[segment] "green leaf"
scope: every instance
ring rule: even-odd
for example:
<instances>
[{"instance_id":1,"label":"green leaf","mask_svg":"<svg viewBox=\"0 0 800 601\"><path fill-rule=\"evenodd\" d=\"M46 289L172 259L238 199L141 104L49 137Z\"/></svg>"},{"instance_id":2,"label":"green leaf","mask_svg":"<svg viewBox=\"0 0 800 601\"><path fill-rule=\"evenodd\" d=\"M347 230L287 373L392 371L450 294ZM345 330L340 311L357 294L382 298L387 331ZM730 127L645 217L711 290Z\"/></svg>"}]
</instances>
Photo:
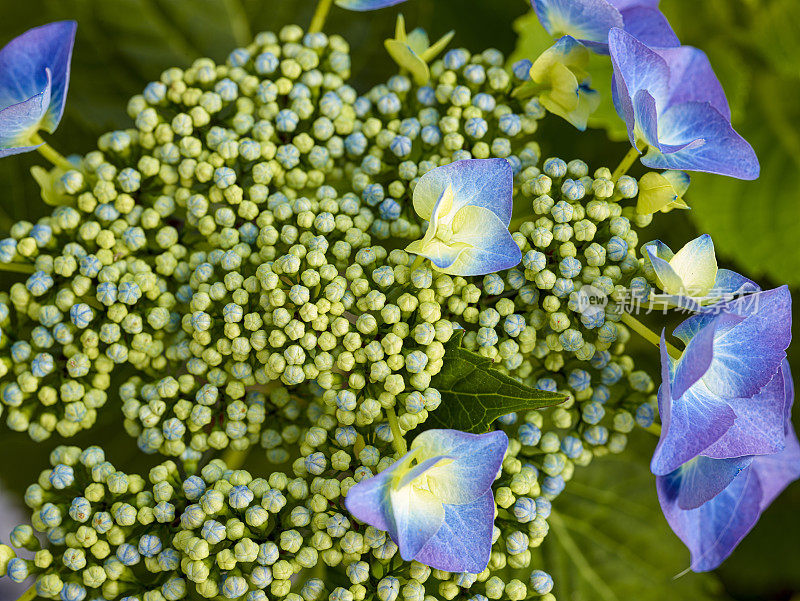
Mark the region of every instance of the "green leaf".
<instances>
[{"instance_id":1,"label":"green leaf","mask_svg":"<svg viewBox=\"0 0 800 601\"><path fill-rule=\"evenodd\" d=\"M441 372L431 380L431 385L440 391L442 398L440 407L431 413L426 426L434 424L473 433L483 433L488 431L493 421L502 416L513 412L533 410L554 405L564 401L565 395L531 388L492 367L492 361L461 347L462 332L458 335L454 335L446 345L445 361Z\"/></svg>"},{"instance_id":2,"label":"green leaf","mask_svg":"<svg viewBox=\"0 0 800 601\"><path fill-rule=\"evenodd\" d=\"M559 599L594 601L670 601L681 600L706 601L722 599L719 582L714 575L687 573L677 578L689 566L689 552L669 528L661 512L656 497L654 477L649 471L647 463L654 441L631 440L631 448L622 455L612 455L594 460L588 468L578 468L562 494L553 503L553 512L549 518L550 532L542 544L540 558L534 558L534 566L549 572L555 581L554 595Z\"/></svg>"}]
</instances>

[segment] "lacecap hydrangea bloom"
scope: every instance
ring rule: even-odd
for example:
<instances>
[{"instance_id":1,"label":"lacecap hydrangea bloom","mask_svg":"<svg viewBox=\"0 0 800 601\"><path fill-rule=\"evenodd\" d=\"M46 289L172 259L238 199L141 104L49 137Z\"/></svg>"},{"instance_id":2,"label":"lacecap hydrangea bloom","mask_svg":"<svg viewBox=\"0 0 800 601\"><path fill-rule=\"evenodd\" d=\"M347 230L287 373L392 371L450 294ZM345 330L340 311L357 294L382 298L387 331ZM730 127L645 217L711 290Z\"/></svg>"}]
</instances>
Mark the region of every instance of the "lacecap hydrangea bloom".
<instances>
[{"instance_id":1,"label":"lacecap hydrangea bloom","mask_svg":"<svg viewBox=\"0 0 800 601\"><path fill-rule=\"evenodd\" d=\"M57 127L64 111L69 81L71 56L77 24L73 21L60 21L34 28L15 38L0 50L0 157L34 150L39 144L33 138L40 129L52 133Z\"/></svg>"},{"instance_id":2,"label":"lacecap hydrangea bloom","mask_svg":"<svg viewBox=\"0 0 800 601\"><path fill-rule=\"evenodd\" d=\"M480 573L486 568L491 550L495 502L491 487L497 475L508 445L508 438L502 431L478 435L451 430L432 429L424 432L415 438L408 453L378 475L360 482L349 491L345 501L348 511L361 521L390 533L405 560L416 560L434 568L454 572Z\"/></svg>"},{"instance_id":3,"label":"lacecap hydrangea bloom","mask_svg":"<svg viewBox=\"0 0 800 601\"><path fill-rule=\"evenodd\" d=\"M459 161L431 170L422 177L414 190L413 201L415 213L430 223L424 238L407 245L406 251L428 258L437 270L450 275L482 275L510 268L518 264L522 258L520 249L508 230L513 206L513 172L509 163L503 159L471 159Z\"/></svg>"},{"instance_id":4,"label":"lacecap hydrangea bloom","mask_svg":"<svg viewBox=\"0 0 800 601\"><path fill-rule=\"evenodd\" d=\"M626 313L625 290L644 300L660 285L651 261L640 252L641 229L654 219L633 206L642 189L623 164L615 170L540 155L546 98L578 96L586 50L544 56L545 76L530 98L514 92L530 81L530 63L509 70L501 52L452 49L435 58L423 49L427 80L400 73L362 93L349 84L351 60L345 39L318 31L331 2L324 1L307 33L296 25L261 34L219 64L206 58L164 72L128 102L129 128L101 135L96 148L50 174L45 195L55 206L34 222L15 222L0 243L0 266L21 274L0 301L0 404L5 425L40 442L55 433L68 437L93 426L101 409L110 423L122 419L133 450L171 456L144 477L114 469L100 449L57 448L49 468L25 494L32 517L8 538L21 553L0 545L0 571L18 582L34 574L38 596L66 601L173 601L183 598L294 601L554 599L548 552L539 553L574 474L599 456L623 452L635 427L658 430L656 384L625 348L630 334L647 330ZM706 311L693 322L688 361L672 363L674 387L713 388L717 362L736 376L740 360L766 379L770 368L731 343L772 322L749 323L755 313L732 310L707 333ZM774 376L749 396L771 420L764 435L731 391L714 388L713 410L730 408L751 439L730 452L783 454L774 406L788 398L786 377L781 394ZM480 380L500 379L523 396L562 401L558 406L526 405L504 416L504 404L458 413L457 364L475 366ZM678 497L725 499L730 486L687 476L675 485ZM730 459L689 439L690 449L663 479L699 457ZM654 3L611 3L630 31L629 10L658 8ZM713 339L710 365L698 380L680 375L707 359L708 337ZM465 392L478 403L498 394L476 387ZM671 438L683 425L662 411ZM779 351L755 337L765 356L777 360ZM233 468L258 457L258 473ZM720 502L713 511L735 518L735 508ZM367 10L392 2L349 2ZM589 289L603 306L583 306ZM687 282L689 273L656 252ZM772 493L747 495L764 507ZM677 416L689 392L673 399ZM706 439L697 427L683 437ZM50 541L42 550L34 530ZM772 480L758 467L761 484Z\"/></svg>"}]
</instances>

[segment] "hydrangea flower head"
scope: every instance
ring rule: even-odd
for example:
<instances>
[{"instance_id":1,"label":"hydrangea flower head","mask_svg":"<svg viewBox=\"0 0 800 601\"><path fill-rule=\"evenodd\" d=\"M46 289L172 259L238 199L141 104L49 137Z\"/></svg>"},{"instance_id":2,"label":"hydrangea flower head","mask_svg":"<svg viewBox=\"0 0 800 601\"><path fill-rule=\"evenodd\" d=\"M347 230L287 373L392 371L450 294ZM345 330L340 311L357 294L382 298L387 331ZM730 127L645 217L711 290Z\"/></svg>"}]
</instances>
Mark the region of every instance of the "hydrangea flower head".
<instances>
[{"instance_id":1,"label":"hydrangea flower head","mask_svg":"<svg viewBox=\"0 0 800 601\"><path fill-rule=\"evenodd\" d=\"M552 113L560 116L580 130L585 130L589 116L596 110L600 102L600 95L590 88L590 78L586 70L589 60L589 52L586 47L569 35L564 35L552 46L541 54L532 65L530 71L531 80L544 88L538 97L543 107Z\"/></svg>"},{"instance_id":2,"label":"hydrangea flower head","mask_svg":"<svg viewBox=\"0 0 800 601\"><path fill-rule=\"evenodd\" d=\"M336 4L341 7L349 10L358 11L366 11L375 10L399 4L406 0L336 0Z\"/></svg>"},{"instance_id":3,"label":"hydrangea flower head","mask_svg":"<svg viewBox=\"0 0 800 601\"><path fill-rule=\"evenodd\" d=\"M373 477L363 480L349 490L345 502L348 511L358 519L379 529L387 531L398 545L403 559L414 560L434 568L454 572L480 573L487 566L491 548L495 503L491 487L501 465L508 443L506 435L501 430L479 435L452 430L428 430L416 437L409 452L390 467Z\"/></svg>"},{"instance_id":4,"label":"hydrangea flower head","mask_svg":"<svg viewBox=\"0 0 800 601\"><path fill-rule=\"evenodd\" d=\"M422 85L427 84L430 78L428 63L438 55L447 45L456 33L452 30L431 46L429 38L424 29L417 28L407 34L406 31L404 18L401 13L397 19L395 37L384 42L385 47L392 58L401 68L409 71L417 84Z\"/></svg>"},{"instance_id":5,"label":"hydrangea flower head","mask_svg":"<svg viewBox=\"0 0 800 601\"><path fill-rule=\"evenodd\" d=\"M674 332L687 345L680 359L674 362L665 353L662 340L662 380L658 400L663 432L651 462L651 469L655 475L667 475L698 455L718 459L779 452L785 445L784 427L786 420L786 378L784 361L791 336L791 297L786 286L776 289L747 295L728 305L720 313L713 306L683 322Z\"/></svg>"},{"instance_id":6,"label":"hydrangea flower head","mask_svg":"<svg viewBox=\"0 0 800 601\"><path fill-rule=\"evenodd\" d=\"M532 6L544 28L556 38L566 35L571 36L598 53L608 54L608 32L613 28L623 28L647 44L664 47L678 46L679 42L665 17L658 9L658 0L531 0Z\"/></svg>"},{"instance_id":7,"label":"hydrangea flower head","mask_svg":"<svg viewBox=\"0 0 800 601\"><path fill-rule=\"evenodd\" d=\"M691 460L669 474L658 476L656 480L659 500L667 522L691 551L691 569L695 571L707 571L719 566L757 522L761 514L787 485L800 477L800 445L789 418L793 395L793 389L788 364L784 361L778 378L783 386L785 424L783 449L773 454L717 459L701 456Z\"/></svg>"},{"instance_id":8,"label":"hydrangea flower head","mask_svg":"<svg viewBox=\"0 0 800 601\"><path fill-rule=\"evenodd\" d=\"M9 42L0 52L0 157L26 152L37 147L30 139L40 128L52 133L58 125L63 114L69 80L71 56L77 24L73 21L60 21L31 29Z\"/></svg>"},{"instance_id":9,"label":"hydrangea flower head","mask_svg":"<svg viewBox=\"0 0 800 601\"><path fill-rule=\"evenodd\" d=\"M430 259L436 269L449 275L482 275L513 267L521 261L521 251L508 230L512 212L513 170L505 159L466 159L433 169L421 177L414 191L413 203L416 213L430 223L423 239L415 241L406 247L407 251Z\"/></svg>"},{"instance_id":10,"label":"hydrangea flower head","mask_svg":"<svg viewBox=\"0 0 800 601\"><path fill-rule=\"evenodd\" d=\"M759 164L753 149L731 126L730 111L724 92L702 50L686 46L675 48L650 48L631 34L619 28L613 28L609 35L609 46L614 72L613 98L617 111L626 122L631 144L644 155L641 162L648 167L710 172L745 179L755 179L759 174Z\"/></svg>"},{"instance_id":11,"label":"hydrangea flower head","mask_svg":"<svg viewBox=\"0 0 800 601\"><path fill-rule=\"evenodd\" d=\"M690 179L689 174L676 170L668 170L661 173L655 172L647 172L639 181L639 195L637 201L637 213L644 215L660 211L665 213L675 209L689 209L683 197L689 187Z\"/></svg>"}]
</instances>

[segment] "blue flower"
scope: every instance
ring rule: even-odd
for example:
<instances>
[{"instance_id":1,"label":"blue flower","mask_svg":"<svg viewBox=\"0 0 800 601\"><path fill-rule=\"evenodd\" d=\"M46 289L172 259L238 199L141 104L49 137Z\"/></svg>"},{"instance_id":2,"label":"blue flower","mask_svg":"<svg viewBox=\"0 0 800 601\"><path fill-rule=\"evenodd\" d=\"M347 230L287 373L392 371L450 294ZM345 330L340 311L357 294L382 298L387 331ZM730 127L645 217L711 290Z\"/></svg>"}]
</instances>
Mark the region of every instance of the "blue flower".
<instances>
[{"instance_id":1,"label":"blue flower","mask_svg":"<svg viewBox=\"0 0 800 601\"><path fill-rule=\"evenodd\" d=\"M366 11L379 9L399 4L406 0L336 0L336 4L341 7L349 10L358 11Z\"/></svg>"},{"instance_id":2,"label":"blue flower","mask_svg":"<svg viewBox=\"0 0 800 601\"><path fill-rule=\"evenodd\" d=\"M424 238L405 247L407 251L430 259L436 269L451 275L482 275L513 267L521 261L521 251L508 230L513 204L513 174L510 164L503 159L467 159L433 169L421 177L414 191L413 200L414 209L420 217L430 222Z\"/></svg>"},{"instance_id":3,"label":"blue flower","mask_svg":"<svg viewBox=\"0 0 800 601\"><path fill-rule=\"evenodd\" d=\"M762 513L787 485L800 477L800 445L789 419L793 396L793 388L788 366L785 361L778 376L783 388L785 424L782 449L774 454L715 459L703 456L693 459L667 475L658 476L656 480L659 500L666 519L674 531L691 551L691 570L705 571L717 568L754 526Z\"/></svg>"},{"instance_id":4,"label":"blue flower","mask_svg":"<svg viewBox=\"0 0 800 601\"><path fill-rule=\"evenodd\" d=\"M618 113L626 121L630 142L639 152L646 152L641 162L648 167L710 172L745 179L755 179L759 174L759 164L753 149L731 126L730 111L724 92L712 69L706 56L701 50L690 47L668 48L650 48L622 29L614 28L609 35L609 47L614 73L613 99Z\"/></svg>"},{"instance_id":5,"label":"blue flower","mask_svg":"<svg viewBox=\"0 0 800 601\"><path fill-rule=\"evenodd\" d=\"M661 437L651 462L651 469L655 475L665 476L699 455L714 459L723 459L780 452L784 446L786 383L785 356L791 337L791 299L787 286L744 296L722 306L711 306L679 325L674 334L687 345L679 361L669 359L662 339L662 383L658 394L662 429Z\"/></svg>"},{"instance_id":6,"label":"blue flower","mask_svg":"<svg viewBox=\"0 0 800 601\"><path fill-rule=\"evenodd\" d=\"M358 519L374 527L388 532L399 547L401 556L407 561L414 560L434 568L454 572L480 573L487 566L491 549L495 504L491 487L501 465L508 443L506 435L500 431L479 435L450 430L429 430L416 437L409 452L390 467L373 477L363 480L349 490L345 502L348 511Z\"/></svg>"},{"instance_id":7,"label":"blue flower","mask_svg":"<svg viewBox=\"0 0 800 601\"><path fill-rule=\"evenodd\" d=\"M622 28L646 44L662 47L672 47L679 46L680 42L664 16L658 9L659 0L531 0L532 6L544 28L554 37L558 38L564 35L569 35L598 53L607 54L609 31L613 28Z\"/></svg>"},{"instance_id":8,"label":"blue flower","mask_svg":"<svg viewBox=\"0 0 800 601\"><path fill-rule=\"evenodd\" d=\"M715 301L726 295L737 295L747 292L756 292L760 289L755 283L732 271L718 268L712 238L706 233L684 245L676 254L658 239L644 245L643 252L649 259L656 276L656 281L660 288L668 294L683 298L687 301L694 299L701 304Z\"/></svg>"},{"instance_id":9,"label":"blue flower","mask_svg":"<svg viewBox=\"0 0 800 601\"><path fill-rule=\"evenodd\" d=\"M563 118L580 130L585 130L589 116L596 110L600 102L599 94L590 88L590 77L585 70L589 62L589 51L573 37L565 34L553 46L543 52L533 63L530 70L530 78L533 83L543 87L539 95L539 101L545 109Z\"/></svg>"},{"instance_id":10,"label":"blue flower","mask_svg":"<svg viewBox=\"0 0 800 601\"><path fill-rule=\"evenodd\" d=\"M9 42L0 52L0 157L26 152L40 146L32 139L41 128L50 133L55 131L63 114L69 80L71 56L77 24L73 21L61 21L31 29Z\"/></svg>"}]
</instances>

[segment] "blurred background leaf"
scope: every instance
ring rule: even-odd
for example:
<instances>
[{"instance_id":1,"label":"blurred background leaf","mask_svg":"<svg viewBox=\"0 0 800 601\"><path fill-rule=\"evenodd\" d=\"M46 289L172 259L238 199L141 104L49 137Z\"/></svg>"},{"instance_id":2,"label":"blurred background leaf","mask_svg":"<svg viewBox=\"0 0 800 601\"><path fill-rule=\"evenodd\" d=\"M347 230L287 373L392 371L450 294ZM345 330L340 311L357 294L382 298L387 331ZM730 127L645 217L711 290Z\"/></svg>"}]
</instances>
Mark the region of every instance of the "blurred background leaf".
<instances>
[{"instance_id":1,"label":"blurred background leaf","mask_svg":"<svg viewBox=\"0 0 800 601\"><path fill-rule=\"evenodd\" d=\"M663 0L662 6L683 42L703 48L709 55L731 102L736 127L754 146L762 162L762 178L751 184L716 176L694 176L688 198L694 209L661 216L642 235L642 241L659 238L677 248L703 230L711 233L727 265L757 278L764 287L774 282L800 284L800 250L793 244L800 220L800 195L791 182L800 162L800 102L800 0ZM185 67L202 55L219 61L254 33L294 23L306 26L314 10L315 0L29 0L22 2L1 1L0 46L28 28L58 19L73 18L79 22L67 110L52 144L64 153L89 151L102 132L131 126L126 111L127 100L171 66ZM786 601L800 591L800 485L791 486L764 515L757 527L719 571L726 593L718 592L714 576L688 575L674 583L670 578L688 565L688 554L668 529L657 508L653 482L646 467L653 440L646 440L624 456L605 459L576 474L576 481L557 502L564 530L620 601L705 601L730 596L741 601ZM452 45L477 50L495 46L509 56L533 59L552 42L533 15L527 0L410 0L400 6L410 27L422 26L435 38L453 28L457 33ZM591 121L592 129L582 134L558 118L545 119L536 135L546 156L583 159L593 167L614 167L628 149L626 130L610 103L610 67L607 57L593 57L589 68L594 85L606 99ZM325 30L342 34L352 46L353 84L360 91L384 80L397 69L382 49L382 40L392 35L398 8L355 14L334 7ZM0 229L5 231L13 220L36 218L46 210L28 170L43 160L34 153L0 160ZM33 446L26 436L4 432L0 438L0 457L14 456L14 461L0 461L1 488L18 496L46 464L49 452L59 439ZM120 435L120 419L110 402L96 429L68 442L81 445L101 444L119 468L146 470L155 459L138 453L133 440ZM555 576L560 600L578 601L603 599L554 546L554 531L542 551ZM656 374L657 355L651 348L633 341L628 350L640 366ZM0 599L16 598L0 589ZM2 276L3 286L14 279ZM3 523L0 538L9 531Z\"/></svg>"}]
</instances>

